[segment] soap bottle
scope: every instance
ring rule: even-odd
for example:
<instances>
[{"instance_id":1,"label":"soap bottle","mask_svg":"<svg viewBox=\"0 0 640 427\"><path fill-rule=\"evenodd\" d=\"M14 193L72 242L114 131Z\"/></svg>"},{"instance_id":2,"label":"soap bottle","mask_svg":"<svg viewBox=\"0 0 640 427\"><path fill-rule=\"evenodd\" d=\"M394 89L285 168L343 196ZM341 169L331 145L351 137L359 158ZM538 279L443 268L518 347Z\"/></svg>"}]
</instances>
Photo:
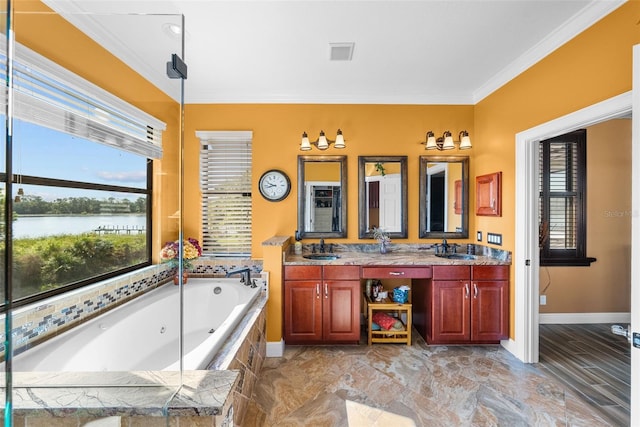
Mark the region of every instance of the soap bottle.
<instances>
[{"instance_id":1,"label":"soap bottle","mask_svg":"<svg viewBox=\"0 0 640 427\"><path fill-rule=\"evenodd\" d=\"M294 237L296 241L295 240L294 249L294 253L297 255L301 255L303 247L301 242L300 239L300 235L298 231L296 229Z\"/></svg>"}]
</instances>

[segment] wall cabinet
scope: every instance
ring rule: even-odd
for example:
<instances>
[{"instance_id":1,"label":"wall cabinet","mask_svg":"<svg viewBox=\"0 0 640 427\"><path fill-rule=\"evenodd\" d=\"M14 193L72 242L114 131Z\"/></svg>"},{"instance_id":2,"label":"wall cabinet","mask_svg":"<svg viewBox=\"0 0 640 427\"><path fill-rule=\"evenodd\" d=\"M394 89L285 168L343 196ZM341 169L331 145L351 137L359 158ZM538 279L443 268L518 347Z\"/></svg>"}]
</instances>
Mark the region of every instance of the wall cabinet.
<instances>
[{"instance_id":1,"label":"wall cabinet","mask_svg":"<svg viewBox=\"0 0 640 427\"><path fill-rule=\"evenodd\" d=\"M286 344L309 344L347 342L358 343L360 338L360 303L361 299L360 266L329 266L308 265L304 266L284 266L284 339Z\"/></svg>"},{"instance_id":2,"label":"wall cabinet","mask_svg":"<svg viewBox=\"0 0 640 427\"><path fill-rule=\"evenodd\" d=\"M498 172L476 177L476 215L481 216L501 216L501 172Z\"/></svg>"},{"instance_id":3,"label":"wall cabinet","mask_svg":"<svg viewBox=\"0 0 640 427\"><path fill-rule=\"evenodd\" d=\"M508 338L509 328L509 266L488 266L433 266L433 278L423 302L430 305L426 324L421 332L429 344L495 343Z\"/></svg>"}]
</instances>

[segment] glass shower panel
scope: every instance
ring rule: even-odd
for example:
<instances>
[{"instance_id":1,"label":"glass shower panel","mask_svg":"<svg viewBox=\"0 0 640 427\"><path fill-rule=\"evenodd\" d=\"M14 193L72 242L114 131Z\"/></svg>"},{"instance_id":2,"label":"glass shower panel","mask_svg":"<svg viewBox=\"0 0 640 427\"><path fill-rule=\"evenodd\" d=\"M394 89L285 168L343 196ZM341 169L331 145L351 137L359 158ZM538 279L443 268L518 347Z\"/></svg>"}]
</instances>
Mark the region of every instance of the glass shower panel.
<instances>
[{"instance_id":1,"label":"glass shower panel","mask_svg":"<svg viewBox=\"0 0 640 427\"><path fill-rule=\"evenodd\" d=\"M4 10L12 31L2 52L3 76L12 86L0 112L6 123L1 150L0 210L11 212L0 220L2 260L3 326L2 368L5 372L5 426L11 419L11 401L22 401L27 395L48 396L54 410L58 397L101 386L119 392L100 394L107 400L97 406L109 405L108 398L127 401L126 394L143 392L145 404L164 408L182 382L182 286L162 285L168 274L158 265L161 244L182 237L182 159L183 81L166 75L173 53L183 57L184 18L177 14L150 14L143 10L125 10L127 2L84 2L85 10L64 10L69 2L45 1L49 7L37 2L12 2L13 11ZM154 298L154 291L169 287L172 298L162 327L148 329L148 319L139 319L124 329L104 320L105 312L120 312L140 298ZM26 357L46 345L46 363ZM153 352L146 356L131 350L136 343ZM165 373L150 375L140 372L166 369ZM93 330L83 334L77 331L86 324ZM116 360L132 362L131 366L114 364ZM62 374L42 375L42 371L58 371ZM105 371L126 371L126 380L119 374Z\"/></svg>"}]
</instances>

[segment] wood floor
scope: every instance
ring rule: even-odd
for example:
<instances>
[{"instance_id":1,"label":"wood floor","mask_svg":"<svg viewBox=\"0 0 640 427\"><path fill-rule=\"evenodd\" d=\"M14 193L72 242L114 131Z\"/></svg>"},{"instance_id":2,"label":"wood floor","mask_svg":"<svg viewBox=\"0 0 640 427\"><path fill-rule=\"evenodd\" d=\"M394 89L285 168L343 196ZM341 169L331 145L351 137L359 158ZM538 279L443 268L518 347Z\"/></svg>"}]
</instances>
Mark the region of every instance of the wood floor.
<instances>
[{"instance_id":1,"label":"wood floor","mask_svg":"<svg viewBox=\"0 0 640 427\"><path fill-rule=\"evenodd\" d=\"M598 411L615 426L628 426L630 422L630 343L623 337L611 334L611 324L564 324L550 325L540 325L540 337L539 368L553 375L575 394L583 399Z\"/></svg>"}]
</instances>

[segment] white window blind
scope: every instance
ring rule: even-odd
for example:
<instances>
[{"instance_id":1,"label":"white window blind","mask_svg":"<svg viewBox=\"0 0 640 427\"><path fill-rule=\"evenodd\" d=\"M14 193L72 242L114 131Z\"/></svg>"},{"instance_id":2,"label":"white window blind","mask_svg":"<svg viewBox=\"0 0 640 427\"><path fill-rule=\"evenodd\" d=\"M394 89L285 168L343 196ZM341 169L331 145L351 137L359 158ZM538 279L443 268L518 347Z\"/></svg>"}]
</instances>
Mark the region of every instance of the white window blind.
<instances>
[{"instance_id":1,"label":"white window blind","mask_svg":"<svg viewBox=\"0 0 640 427\"><path fill-rule=\"evenodd\" d=\"M120 149L152 158L160 158L162 154L162 131L167 127L164 123L35 52L21 45L16 42L12 76L13 84L13 113L16 118ZM7 61L5 45L0 44L0 78L7 80ZM6 90L0 92L0 101L5 112L7 103Z\"/></svg>"},{"instance_id":2,"label":"white window blind","mask_svg":"<svg viewBox=\"0 0 640 427\"><path fill-rule=\"evenodd\" d=\"M201 140L200 163L200 179L202 195L203 250L205 254L217 256L249 256L251 252L252 212L251 189L252 131L197 131L196 136Z\"/></svg>"}]
</instances>

